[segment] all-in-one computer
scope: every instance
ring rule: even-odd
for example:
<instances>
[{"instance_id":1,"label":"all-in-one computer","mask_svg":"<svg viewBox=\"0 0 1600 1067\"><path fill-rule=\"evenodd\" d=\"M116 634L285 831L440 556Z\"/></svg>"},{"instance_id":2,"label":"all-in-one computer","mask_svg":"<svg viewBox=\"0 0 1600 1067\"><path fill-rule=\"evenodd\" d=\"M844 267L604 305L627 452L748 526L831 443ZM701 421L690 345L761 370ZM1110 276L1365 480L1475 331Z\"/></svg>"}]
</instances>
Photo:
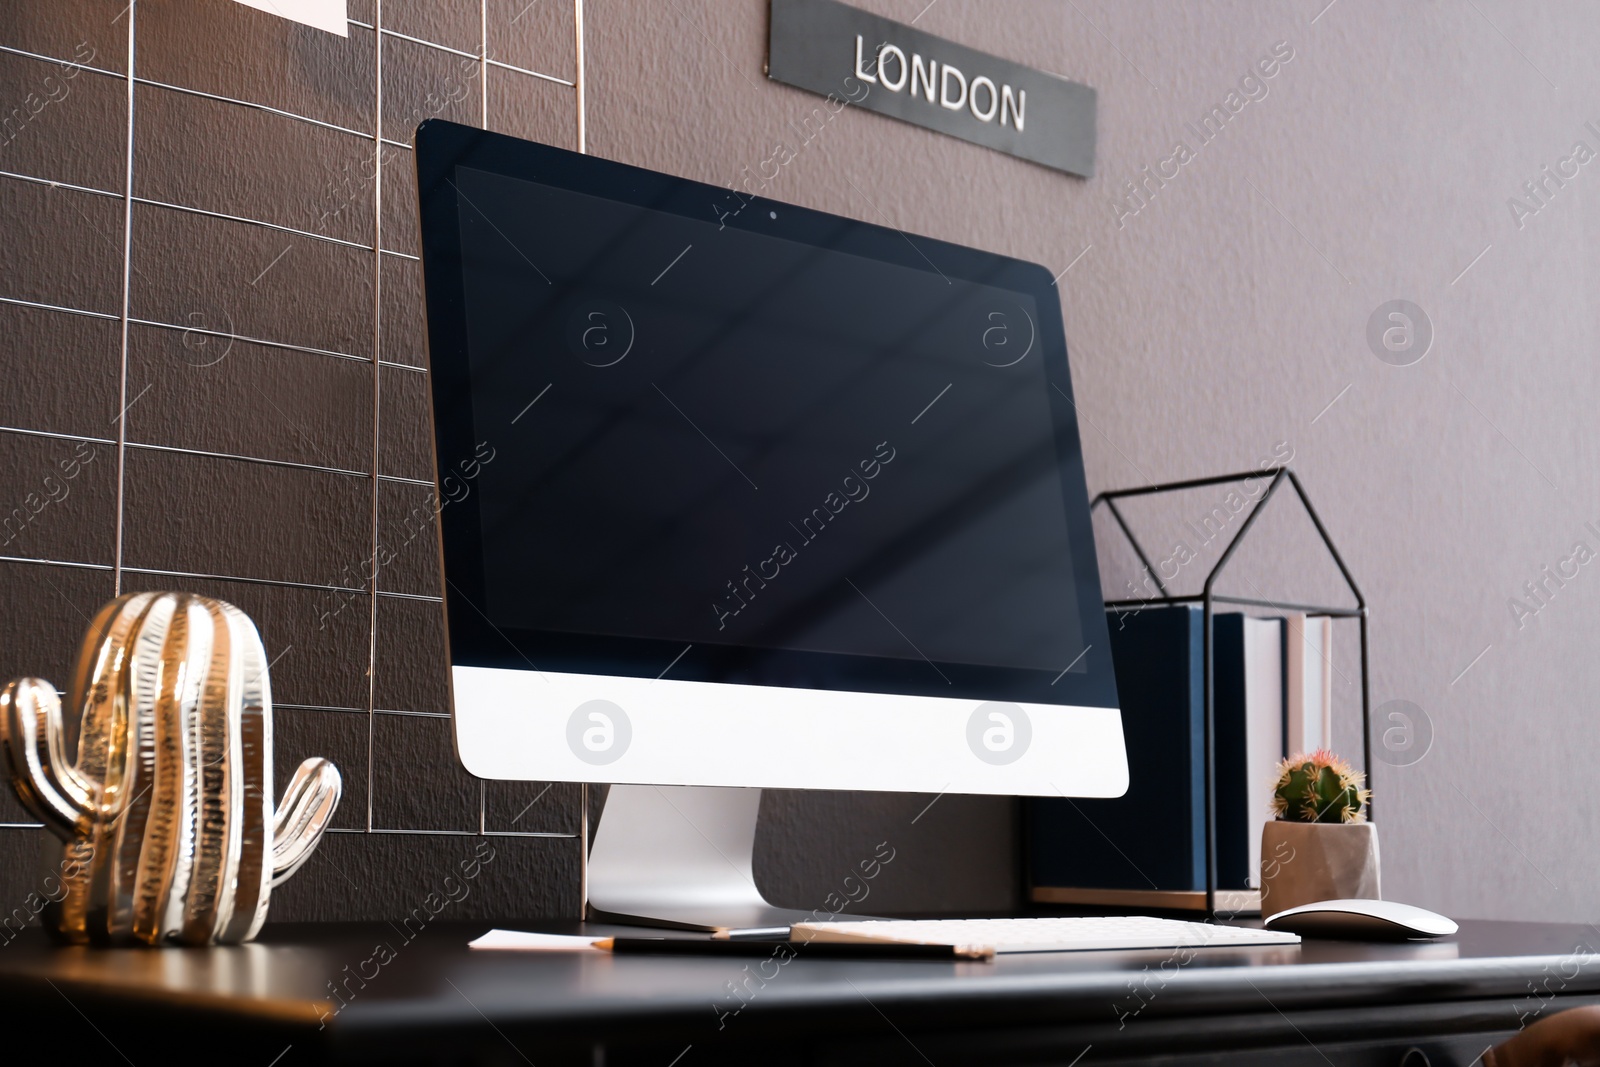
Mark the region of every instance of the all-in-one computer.
<instances>
[{"instance_id":1,"label":"all-in-one computer","mask_svg":"<svg viewBox=\"0 0 1600 1067\"><path fill-rule=\"evenodd\" d=\"M749 866L760 787L1108 797L1126 790L1127 771L1057 289L1042 266L438 120L420 126L416 141L456 751L469 772L488 779L613 783L590 856L587 896L596 912L700 927L754 929L787 925L756 891Z\"/></svg>"}]
</instances>

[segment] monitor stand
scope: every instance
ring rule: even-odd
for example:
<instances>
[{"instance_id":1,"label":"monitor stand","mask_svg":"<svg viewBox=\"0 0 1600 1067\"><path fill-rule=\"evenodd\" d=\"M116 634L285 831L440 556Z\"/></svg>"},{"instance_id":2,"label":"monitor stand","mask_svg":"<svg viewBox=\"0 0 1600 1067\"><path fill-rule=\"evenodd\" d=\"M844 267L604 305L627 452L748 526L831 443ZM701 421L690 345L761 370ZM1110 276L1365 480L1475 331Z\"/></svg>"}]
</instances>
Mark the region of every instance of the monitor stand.
<instances>
[{"instance_id":1,"label":"monitor stand","mask_svg":"<svg viewBox=\"0 0 1600 1067\"><path fill-rule=\"evenodd\" d=\"M753 879L753 851L761 790L755 788L613 785L609 791L590 851L587 880L589 918L600 920L720 933L726 936L787 938L789 924L814 919L811 913L774 907L766 901Z\"/></svg>"}]
</instances>

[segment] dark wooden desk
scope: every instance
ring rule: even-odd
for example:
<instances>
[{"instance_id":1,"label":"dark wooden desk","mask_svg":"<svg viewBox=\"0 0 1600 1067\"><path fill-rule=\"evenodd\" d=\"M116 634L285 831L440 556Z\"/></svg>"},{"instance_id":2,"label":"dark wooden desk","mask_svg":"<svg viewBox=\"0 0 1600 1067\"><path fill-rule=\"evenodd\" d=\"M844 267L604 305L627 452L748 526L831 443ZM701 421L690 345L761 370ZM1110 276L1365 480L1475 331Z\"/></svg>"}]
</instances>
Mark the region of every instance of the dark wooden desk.
<instances>
[{"instance_id":1,"label":"dark wooden desk","mask_svg":"<svg viewBox=\"0 0 1600 1067\"><path fill-rule=\"evenodd\" d=\"M81 1052L103 1063L160 1064L193 1060L278 1067L325 1062L647 1065L689 1067L715 1063L911 1065L945 1067L979 1063L1098 1064L1398 1064L1413 1045L1428 1057L1405 1062L1466 1065L1522 1023L1570 1006L1600 1002L1600 938L1586 926L1470 922L1451 941L1407 946L1310 941L1296 949L1208 949L1192 952L1077 953L1003 957L994 964L904 962L568 956L471 952L463 946L485 926L436 924L408 943L400 928L381 925L272 926L260 944L214 950L97 950L56 948L33 930L0 949L0 1048L26 1050L30 1031L40 1034L40 1048Z\"/></svg>"}]
</instances>

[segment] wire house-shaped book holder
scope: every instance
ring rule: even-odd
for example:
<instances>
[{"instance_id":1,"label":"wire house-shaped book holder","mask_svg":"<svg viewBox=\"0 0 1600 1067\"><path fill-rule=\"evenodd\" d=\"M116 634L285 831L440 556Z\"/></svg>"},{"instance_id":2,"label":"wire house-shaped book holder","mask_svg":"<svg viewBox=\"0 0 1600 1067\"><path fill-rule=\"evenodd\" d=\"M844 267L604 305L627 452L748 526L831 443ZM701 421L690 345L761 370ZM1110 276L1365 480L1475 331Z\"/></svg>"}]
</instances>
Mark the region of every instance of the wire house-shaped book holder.
<instances>
[{"instance_id":1,"label":"wire house-shaped book holder","mask_svg":"<svg viewBox=\"0 0 1600 1067\"><path fill-rule=\"evenodd\" d=\"M1155 584L1159 596L1105 601L1108 610L1142 609L1149 606L1203 604L1204 727L1206 894L1206 914L1216 916L1217 879L1215 773L1214 616L1217 604L1356 619L1359 623L1363 769L1370 779L1372 769L1368 656L1368 608L1364 597L1295 473L1287 466L1270 466L1251 471L1102 492L1091 501L1091 513L1103 503ZM1239 529L1207 575L1201 593L1185 595L1172 594L1117 505L1120 500L1269 478L1271 483L1251 507ZM1356 607L1338 607L1241 597L1217 593L1214 587L1265 506L1286 483L1291 487L1354 598Z\"/></svg>"}]
</instances>

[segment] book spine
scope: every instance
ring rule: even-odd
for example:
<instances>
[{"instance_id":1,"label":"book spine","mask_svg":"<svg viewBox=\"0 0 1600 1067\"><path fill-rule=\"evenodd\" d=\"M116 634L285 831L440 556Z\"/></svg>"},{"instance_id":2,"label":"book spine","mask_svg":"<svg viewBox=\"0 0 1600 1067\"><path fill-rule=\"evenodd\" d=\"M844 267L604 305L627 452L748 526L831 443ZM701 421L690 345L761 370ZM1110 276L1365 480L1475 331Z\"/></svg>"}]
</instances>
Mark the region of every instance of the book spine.
<instances>
[{"instance_id":1,"label":"book spine","mask_svg":"<svg viewBox=\"0 0 1600 1067\"><path fill-rule=\"evenodd\" d=\"M1292 756L1308 752L1306 746L1308 742L1306 692L1306 615L1299 613L1291 613L1285 616L1285 655L1286 725L1285 741L1288 755Z\"/></svg>"},{"instance_id":2,"label":"book spine","mask_svg":"<svg viewBox=\"0 0 1600 1067\"><path fill-rule=\"evenodd\" d=\"M1333 669L1331 644L1332 640L1332 617L1323 616L1314 620L1318 625L1321 661L1320 668L1321 677L1320 708L1320 742L1318 747L1331 749L1333 745L1332 724L1332 677Z\"/></svg>"},{"instance_id":3,"label":"book spine","mask_svg":"<svg viewBox=\"0 0 1600 1067\"><path fill-rule=\"evenodd\" d=\"M1250 827L1247 705L1248 683L1245 615L1231 612L1215 615L1213 637L1214 792L1215 796L1217 882L1219 889L1241 889L1248 884L1250 847L1248 836Z\"/></svg>"}]
</instances>

